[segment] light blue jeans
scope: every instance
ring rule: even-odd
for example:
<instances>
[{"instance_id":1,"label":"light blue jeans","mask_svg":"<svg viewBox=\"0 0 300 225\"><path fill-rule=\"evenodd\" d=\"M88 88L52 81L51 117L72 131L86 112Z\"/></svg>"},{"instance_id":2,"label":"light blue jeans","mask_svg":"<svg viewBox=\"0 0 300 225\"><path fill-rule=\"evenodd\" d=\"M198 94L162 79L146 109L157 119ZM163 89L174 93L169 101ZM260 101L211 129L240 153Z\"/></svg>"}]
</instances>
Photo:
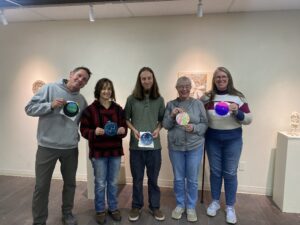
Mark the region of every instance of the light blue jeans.
<instances>
[{"instance_id":1,"label":"light blue jeans","mask_svg":"<svg viewBox=\"0 0 300 225\"><path fill-rule=\"evenodd\" d=\"M211 194L213 200L219 200L220 198L222 183L222 179L224 179L225 195L226 201L226 205L231 206L235 205L238 181L237 180L237 170L242 149L242 137L231 139L223 139L206 138L206 148L209 161L210 169L210 174Z\"/></svg>"},{"instance_id":2,"label":"light blue jeans","mask_svg":"<svg viewBox=\"0 0 300 225\"><path fill-rule=\"evenodd\" d=\"M203 151L203 147L202 145L196 149L187 151L178 151L169 149L169 156L172 164L174 176L174 189L176 200L176 204L182 208L195 209L198 198L198 182L199 168L201 163Z\"/></svg>"},{"instance_id":3,"label":"light blue jeans","mask_svg":"<svg viewBox=\"0 0 300 225\"><path fill-rule=\"evenodd\" d=\"M95 200L94 200L96 212L101 212L105 211L105 193L106 191L107 202L109 211L113 211L118 209L118 203L117 199L118 189L118 181L119 173L120 169L121 157L104 157L102 158L96 158L98 159L93 158L91 159L94 170L95 184Z\"/></svg>"}]
</instances>

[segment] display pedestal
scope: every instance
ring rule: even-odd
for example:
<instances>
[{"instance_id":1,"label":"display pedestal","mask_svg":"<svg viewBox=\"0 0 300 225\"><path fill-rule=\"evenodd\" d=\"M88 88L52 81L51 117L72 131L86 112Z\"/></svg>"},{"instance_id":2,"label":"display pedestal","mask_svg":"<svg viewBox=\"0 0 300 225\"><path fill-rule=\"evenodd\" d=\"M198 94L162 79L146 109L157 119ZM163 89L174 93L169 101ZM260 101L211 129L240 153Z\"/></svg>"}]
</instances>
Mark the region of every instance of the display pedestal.
<instances>
[{"instance_id":1,"label":"display pedestal","mask_svg":"<svg viewBox=\"0 0 300 225\"><path fill-rule=\"evenodd\" d=\"M273 200L283 212L294 213L300 213L300 149L300 137L296 136L291 136L284 132L279 132L277 139L277 144L275 160L274 185L273 190Z\"/></svg>"}]
</instances>

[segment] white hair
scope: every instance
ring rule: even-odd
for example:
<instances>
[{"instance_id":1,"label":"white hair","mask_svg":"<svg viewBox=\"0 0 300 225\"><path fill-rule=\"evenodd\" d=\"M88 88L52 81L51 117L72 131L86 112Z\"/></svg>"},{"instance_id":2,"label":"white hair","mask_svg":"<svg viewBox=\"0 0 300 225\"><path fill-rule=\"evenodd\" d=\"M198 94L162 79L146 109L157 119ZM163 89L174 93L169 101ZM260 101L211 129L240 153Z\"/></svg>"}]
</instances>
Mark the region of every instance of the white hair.
<instances>
[{"instance_id":1,"label":"white hair","mask_svg":"<svg viewBox=\"0 0 300 225\"><path fill-rule=\"evenodd\" d=\"M178 78L176 83L176 87L180 86L183 82L184 83L188 82L190 86L192 84L191 79L185 76L180 77Z\"/></svg>"}]
</instances>

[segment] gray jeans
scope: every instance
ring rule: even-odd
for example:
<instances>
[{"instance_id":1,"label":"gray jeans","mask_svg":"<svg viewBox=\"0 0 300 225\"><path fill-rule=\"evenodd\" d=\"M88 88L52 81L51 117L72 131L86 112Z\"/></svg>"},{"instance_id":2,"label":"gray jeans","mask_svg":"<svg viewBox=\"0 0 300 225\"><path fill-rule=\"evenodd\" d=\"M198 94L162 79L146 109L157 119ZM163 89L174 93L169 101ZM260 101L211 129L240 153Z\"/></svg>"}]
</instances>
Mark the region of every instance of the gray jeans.
<instances>
[{"instance_id":1,"label":"gray jeans","mask_svg":"<svg viewBox=\"0 0 300 225\"><path fill-rule=\"evenodd\" d=\"M38 149L36 155L35 169L36 177L36 182L35 189L33 195L32 207L33 221L33 225L45 225L48 215L48 203L50 187L52 176L57 160L59 160L61 164L60 168L64 183L63 187L62 198L62 212L63 214L71 212L73 207L76 184L76 174L78 162L78 148L72 149L55 149L38 146Z\"/></svg>"}]
</instances>

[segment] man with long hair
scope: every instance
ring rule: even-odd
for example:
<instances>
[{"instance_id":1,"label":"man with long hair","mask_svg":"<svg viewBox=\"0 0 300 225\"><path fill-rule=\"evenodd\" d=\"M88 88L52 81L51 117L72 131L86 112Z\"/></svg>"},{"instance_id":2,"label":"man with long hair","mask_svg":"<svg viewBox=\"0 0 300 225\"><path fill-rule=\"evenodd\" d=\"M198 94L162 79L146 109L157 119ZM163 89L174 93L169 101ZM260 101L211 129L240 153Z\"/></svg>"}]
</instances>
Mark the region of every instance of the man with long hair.
<instances>
[{"instance_id":1,"label":"man with long hair","mask_svg":"<svg viewBox=\"0 0 300 225\"><path fill-rule=\"evenodd\" d=\"M139 72L134 90L127 100L125 108L125 113L127 125L131 129L130 144L130 164L133 181L132 208L129 214L129 221L136 221L140 218L141 210L144 204L143 199L143 187L144 171L146 166L148 181L149 207L151 213L155 219L161 221L166 218L160 209L160 189L158 185L158 178L161 166L161 147L159 133L162 127L161 124L163 119L165 107L164 100L160 95L158 85L153 70L148 67L143 67Z\"/></svg>"}]
</instances>

